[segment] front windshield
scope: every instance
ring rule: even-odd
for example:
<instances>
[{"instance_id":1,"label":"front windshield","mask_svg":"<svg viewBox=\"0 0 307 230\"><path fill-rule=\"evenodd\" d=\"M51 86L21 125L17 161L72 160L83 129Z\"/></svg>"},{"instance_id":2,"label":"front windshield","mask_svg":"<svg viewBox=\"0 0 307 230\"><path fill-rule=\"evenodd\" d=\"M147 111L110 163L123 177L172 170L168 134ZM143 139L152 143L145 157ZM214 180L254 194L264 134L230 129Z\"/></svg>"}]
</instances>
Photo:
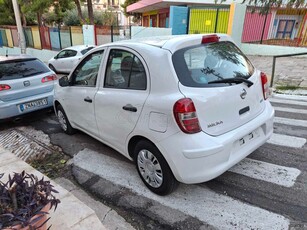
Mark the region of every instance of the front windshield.
<instances>
[{"instance_id":1,"label":"front windshield","mask_svg":"<svg viewBox=\"0 0 307 230\"><path fill-rule=\"evenodd\" d=\"M229 42L219 42L217 43L212 43L204 45L200 45L186 48L176 51L173 56L173 63L178 77L181 83L186 86L197 87L208 87L208 82L225 79L238 78L243 78L247 79L254 73L254 69L251 63L233 43Z\"/></svg>"}]
</instances>

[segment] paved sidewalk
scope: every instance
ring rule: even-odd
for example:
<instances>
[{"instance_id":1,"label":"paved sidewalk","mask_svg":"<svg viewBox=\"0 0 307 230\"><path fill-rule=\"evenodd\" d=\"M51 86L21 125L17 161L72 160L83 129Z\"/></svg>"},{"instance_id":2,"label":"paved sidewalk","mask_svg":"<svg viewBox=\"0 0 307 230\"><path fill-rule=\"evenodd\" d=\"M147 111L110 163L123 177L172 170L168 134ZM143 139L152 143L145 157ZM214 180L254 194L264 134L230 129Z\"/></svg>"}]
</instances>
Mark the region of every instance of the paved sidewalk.
<instances>
[{"instance_id":1,"label":"paved sidewalk","mask_svg":"<svg viewBox=\"0 0 307 230\"><path fill-rule=\"evenodd\" d=\"M55 195L61 202L58 206L57 211L50 210L50 216L51 218L48 222L48 227L51 223L52 225L51 229L55 229L57 230L61 229L82 230L89 230L96 229L103 230L108 228L104 227L96 215L94 211L78 199L70 192L66 190L51 180L51 182L55 187L55 189L60 193ZM4 149L0 145L0 172L5 174L2 180L6 181L8 177L8 174L12 174L14 172L20 172L24 170L28 173L34 174L39 178L46 177L35 169L13 154L9 151Z\"/></svg>"},{"instance_id":2,"label":"paved sidewalk","mask_svg":"<svg viewBox=\"0 0 307 230\"><path fill-rule=\"evenodd\" d=\"M283 86L290 86L303 87L307 91L307 57L299 56L293 57L287 57L277 58L276 61L273 87L278 86L276 85ZM252 62L256 68L266 73L270 78L272 74L273 56L251 56L247 56Z\"/></svg>"}]
</instances>

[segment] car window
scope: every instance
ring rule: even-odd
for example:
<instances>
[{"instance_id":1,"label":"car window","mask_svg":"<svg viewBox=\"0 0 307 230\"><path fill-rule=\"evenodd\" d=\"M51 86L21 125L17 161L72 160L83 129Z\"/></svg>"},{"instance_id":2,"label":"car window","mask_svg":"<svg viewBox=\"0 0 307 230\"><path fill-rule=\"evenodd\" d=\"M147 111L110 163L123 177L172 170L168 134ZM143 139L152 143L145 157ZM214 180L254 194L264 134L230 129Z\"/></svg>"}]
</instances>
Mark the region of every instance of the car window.
<instances>
[{"instance_id":1,"label":"car window","mask_svg":"<svg viewBox=\"0 0 307 230\"><path fill-rule=\"evenodd\" d=\"M146 90L146 73L143 65L139 58L135 55L127 51L115 49L110 51L106 72L106 76L104 86L108 88L134 89L137 90Z\"/></svg>"},{"instance_id":2,"label":"car window","mask_svg":"<svg viewBox=\"0 0 307 230\"><path fill-rule=\"evenodd\" d=\"M81 53L83 55L95 47L89 47L87 48L82 50Z\"/></svg>"},{"instance_id":3,"label":"car window","mask_svg":"<svg viewBox=\"0 0 307 230\"><path fill-rule=\"evenodd\" d=\"M67 50L66 55L66 57L73 57L77 55L77 51L73 50Z\"/></svg>"},{"instance_id":4,"label":"car window","mask_svg":"<svg viewBox=\"0 0 307 230\"><path fill-rule=\"evenodd\" d=\"M0 81L3 80L10 80L23 78L35 76L39 74L50 72L46 65L37 59L24 59L20 60L12 60L0 63Z\"/></svg>"},{"instance_id":5,"label":"car window","mask_svg":"<svg viewBox=\"0 0 307 230\"><path fill-rule=\"evenodd\" d=\"M103 54L103 50L91 54L89 55L77 66L72 75L72 85L79 86L93 87L96 86L97 77L99 69Z\"/></svg>"},{"instance_id":6,"label":"car window","mask_svg":"<svg viewBox=\"0 0 307 230\"><path fill-rule=\"evenodd\" d=\"M208 87L208 82L222 79L226 79L239 77L247 79L253 74L254 68L250 62L234 44L230 42L219 42L217 43L212 43L204 45L200 45L186 48L176 51L172 57L174 66L178 77L181 83L186 86L197 87Z\"/></svg>"},{"instance_id":7,"label":"car window","mask_svg":"<svg viewBox=\"0 0 307 230\"><path fill-rule=\"evenodd\" d=\"M62 50L64 51L59 52L57 56L58 60L60 58L65 58L68 54L67 55L67 50Z\"/></svg>"}]
</instances>

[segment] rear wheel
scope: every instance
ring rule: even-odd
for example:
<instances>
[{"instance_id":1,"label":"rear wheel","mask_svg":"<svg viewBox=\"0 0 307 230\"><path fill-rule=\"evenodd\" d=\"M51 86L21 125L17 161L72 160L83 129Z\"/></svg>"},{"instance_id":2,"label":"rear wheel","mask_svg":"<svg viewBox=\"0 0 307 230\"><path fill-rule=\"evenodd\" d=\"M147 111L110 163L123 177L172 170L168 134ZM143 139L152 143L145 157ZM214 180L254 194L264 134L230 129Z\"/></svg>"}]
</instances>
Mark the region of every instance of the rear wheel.
<instances>
[{"instance_id":1,"label":"rear wheel","mask_svg":"<svg viewBox=\"0 0 307 230\"><path fill-rule=\"evenodd\" d=\"M177 188L179 183L175 178L165 159L155 145L154 146L151 142L142 140L142 141L138 142L134 150L134 154L136 165L137 170L142 180L149 189L153 192L159 195L165 195L169 194Z\"/></svg>"},{"instance_id":2,"label":"rear wheel","mask_svg":"<svg viewBox=\"0 0 307 230\"><path fill-rule=\"evenodd\" d=\"M57 117L59 122L61 126L61 127L65 133L71 135L75 133L76 131L71 125L66 115L62 106L60 105L58 105L57 108Z\"/></svg>"}]
</instances>

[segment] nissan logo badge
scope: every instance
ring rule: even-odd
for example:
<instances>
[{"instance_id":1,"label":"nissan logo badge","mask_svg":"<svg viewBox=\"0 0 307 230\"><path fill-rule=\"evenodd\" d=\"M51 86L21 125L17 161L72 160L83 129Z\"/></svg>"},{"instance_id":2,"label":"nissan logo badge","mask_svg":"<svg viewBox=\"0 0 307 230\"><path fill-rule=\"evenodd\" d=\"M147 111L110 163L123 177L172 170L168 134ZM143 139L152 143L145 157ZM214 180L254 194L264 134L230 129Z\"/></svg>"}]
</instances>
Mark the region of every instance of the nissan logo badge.
<instances>
[{"instance_id":1,"label":"nissan logo badge","mask_svg":"<svg viewBox=\"0 0 307 230\"><path fill-rule=\"evenodd\" d=\"M242 99L246 99L245 98L247 94L246 90L244 89L243 88L241 94L240 92L240 96Z\"/></svg>"}]
</instances>

